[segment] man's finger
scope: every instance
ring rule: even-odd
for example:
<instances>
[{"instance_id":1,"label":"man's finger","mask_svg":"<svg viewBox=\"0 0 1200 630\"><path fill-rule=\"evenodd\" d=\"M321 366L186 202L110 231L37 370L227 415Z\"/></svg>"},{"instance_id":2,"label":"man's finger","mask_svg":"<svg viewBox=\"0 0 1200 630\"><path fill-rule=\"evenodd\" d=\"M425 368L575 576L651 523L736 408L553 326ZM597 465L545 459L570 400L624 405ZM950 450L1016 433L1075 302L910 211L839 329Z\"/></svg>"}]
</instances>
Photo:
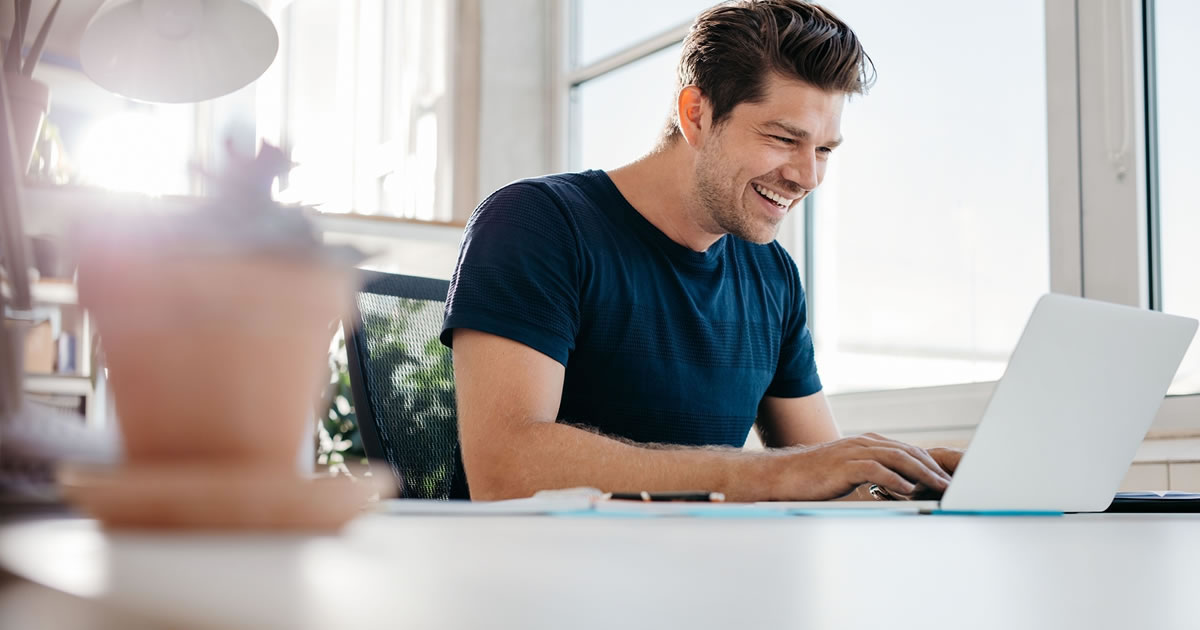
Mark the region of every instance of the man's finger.
<instances>
[{"instance_id":1,"label":"man's finger","mask_svg":"<svg viewBox=\"0 0 1200 630\"><path fill-rule=\"evenodd\" d=\"M871 483L881 485L895 495L902 496L916 491L917 486L887 466L875 460L865 459L846 463L846 467L856 474L862 483Z\"/></svg>"},{"instance_id":2,"label":"man's finger","mask_svg":"<svg viewBox=\"0 0 1200 630\"><path fill-rule=\"evenodd\" d=\"M905 451L942 477L944 481L949 482L951 476L949 472L945 470L941 463L926 450L909 444L897 442Z\"/></svg>"},{"instance_id":3,"label":"man's finger","mask_svg":"<svg viewBox=\"0 0 1200 630\"><path fill-rule=\"evenodd\" d=\"M928 450L929 455L946 471L952 474L957 468L964 452L958 449L944 448L932 448Z\"/></svg>"}]
</instances>

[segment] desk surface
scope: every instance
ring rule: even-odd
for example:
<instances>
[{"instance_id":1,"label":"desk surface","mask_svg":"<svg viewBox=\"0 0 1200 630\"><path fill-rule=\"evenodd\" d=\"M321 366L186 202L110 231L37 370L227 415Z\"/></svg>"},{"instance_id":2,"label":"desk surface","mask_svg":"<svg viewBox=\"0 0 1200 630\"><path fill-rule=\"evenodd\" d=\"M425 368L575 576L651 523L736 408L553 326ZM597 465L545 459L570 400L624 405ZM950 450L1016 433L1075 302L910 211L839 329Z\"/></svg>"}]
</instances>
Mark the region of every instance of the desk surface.
<instances>
[{"instance_id":1,"label":"desk surface","mask_svg":"<svg viewBox=\"0 0 1200 630\"><path fill-rule=\"evenodd\" d=\"M87 520L43 520L0 527L0 566L27 581L0 590L0 606L33 619L90 620L85 627L126 627L127 614L148 621L145 627L298 628L856 628L1200 628L1200 519L1195 516L1094 515L1022 518L923 516L746 520L516 517L394 517L377 515L362 517L335 536L109 534ZM91 613L72 612L72 606L91 607Z\"/></svg>"}]
</instances>

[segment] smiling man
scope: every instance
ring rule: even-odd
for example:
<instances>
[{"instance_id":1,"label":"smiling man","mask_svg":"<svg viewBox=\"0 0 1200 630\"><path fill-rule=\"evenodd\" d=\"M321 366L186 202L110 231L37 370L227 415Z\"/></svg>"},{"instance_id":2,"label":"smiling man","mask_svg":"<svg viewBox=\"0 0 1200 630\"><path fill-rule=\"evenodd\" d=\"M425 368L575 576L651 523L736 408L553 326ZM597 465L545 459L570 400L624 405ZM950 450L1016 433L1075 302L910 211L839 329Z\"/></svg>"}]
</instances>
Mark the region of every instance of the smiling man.
<instances>
[{"instance_id":1,"label":"smiling man","mask_svg":"<svg viewBox=\"0 0 1200 630\"><path fill-rule=\"evenodd\" d=\"M854 33L828 10L795 0L729 2L700 14L684 41L674 115L653 152L620 169L547 176L513 183L483 201L468 224L447 302L442 341L453 348L463 460L473 499L521 497L543 489L589 485L610 491L708 490L724 492L730 500L816 500L842 497L871 482L898 494L944 489L958 459L957 451L924 450L872 434L842 439L821 390L797 266L775 239L780 222L822 181L832 153L841 142L840 119L846 97L866 92L871 64ZM740 449L756 421L769 449L751 453Z\"/></svg>"}]
</instances>

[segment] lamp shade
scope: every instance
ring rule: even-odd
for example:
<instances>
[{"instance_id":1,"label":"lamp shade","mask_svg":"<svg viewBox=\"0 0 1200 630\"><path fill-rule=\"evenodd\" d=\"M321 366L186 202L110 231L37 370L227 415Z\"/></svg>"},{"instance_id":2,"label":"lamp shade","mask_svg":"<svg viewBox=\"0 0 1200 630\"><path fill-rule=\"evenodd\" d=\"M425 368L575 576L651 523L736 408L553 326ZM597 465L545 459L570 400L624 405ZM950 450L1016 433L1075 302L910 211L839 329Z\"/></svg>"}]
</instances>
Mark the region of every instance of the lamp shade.
<instances>
[{"instance_id":1,"label":"lamp shade","mask_svg":"<svg viewBox=\"0 0 1200 630\"><path fill-rule=\"evenodd\" d=\"M270 66L278 50L278 34L271 20L258 6L247 0L110 0L95 15L84 32L80 46L80 60L84 72L100 86L126 97L150 102L179 103L208 100L240 89L256 79Z\"/></svg>"}]
</instances>

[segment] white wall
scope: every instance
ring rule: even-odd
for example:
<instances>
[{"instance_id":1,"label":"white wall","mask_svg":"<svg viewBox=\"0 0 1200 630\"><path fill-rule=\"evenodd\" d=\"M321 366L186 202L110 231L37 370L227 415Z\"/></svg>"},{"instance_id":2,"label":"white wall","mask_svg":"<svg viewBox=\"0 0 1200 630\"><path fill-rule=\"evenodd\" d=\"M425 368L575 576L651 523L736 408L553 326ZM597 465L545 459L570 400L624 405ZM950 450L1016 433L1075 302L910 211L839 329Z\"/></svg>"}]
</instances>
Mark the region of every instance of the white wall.
<instances>
[{"instance_id":1,"label":"white wall","mask_svg":"<svg viewBox=\"0 0 1200 630\"><path fill-rule=\"evenodd\" d=\"M480 131L478 161L478 195L480 200L504 185L517 179L544 174L552 171L550 155L552 115L549 96L553 87L550 83L548 26L551 0L505 0L501 2L484 0L481 4L481 50Z\"/></svg>"}]
</instances>

